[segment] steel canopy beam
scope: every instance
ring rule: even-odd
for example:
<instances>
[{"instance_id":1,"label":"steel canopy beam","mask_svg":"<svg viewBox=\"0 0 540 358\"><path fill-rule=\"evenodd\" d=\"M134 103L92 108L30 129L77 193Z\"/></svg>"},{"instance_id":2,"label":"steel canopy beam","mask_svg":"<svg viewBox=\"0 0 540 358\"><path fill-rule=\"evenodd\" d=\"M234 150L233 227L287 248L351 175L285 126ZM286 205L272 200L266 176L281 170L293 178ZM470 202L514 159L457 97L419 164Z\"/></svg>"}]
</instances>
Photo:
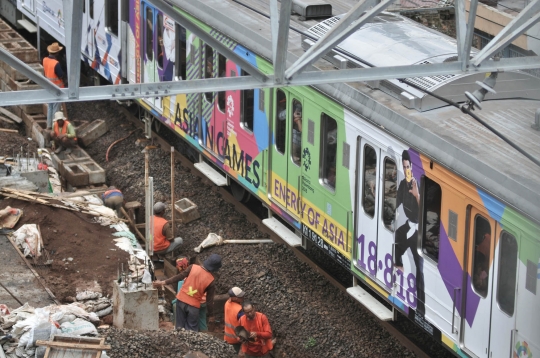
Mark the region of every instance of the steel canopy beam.
<instances>
[{"instance_id":1,"label":"steel canopy beam","mask_svg":"<svg viewBox=\"0 0 540 358\"><path fill-rule=\"evenodd\" d=\"M474 32L474 28L476 16L478 5L478 0L471 0L470 3L468 22L467 21L465 41L463 45L462 61L462 68L465 72L469 67L471 47L472 47L472 43Z\"/></svg>"},{"instance_id":2,"label":"steel canopy beam","mask_svg":"<svg viewBox=\"0 0 540 358\"><path fill-rule=\"evenodd\" d=\"M83 0L74 0L70 1L63 1L63 5L65 24L65 31L67 59L69 98L78 98L80 81L81 53L82 24L83 4Z\"/></svg>"},{"instance_id":3,"label":"steel canopy beam","mask_svg":"<svg viewBox=\"0 0 540 358\"><path fill-rule=\"evenodd\" d=\"M473 66L480 66L481 62L500 49L504 48L505 46L521 35L537 22L538 22L538 12L540 9L540 0L535 0L528 5L507 25L480 51L476 55L473 60ZM512 39L509 43L507 39ZM504 47L500 45L506 43ZM492 49L497 49L496 51Z\"/></svg>"},{"instance_id":4,"label":"steel canopy beam","mask_svg":"<svg viewBox=\"0 0 540 358\"><path fill-rule=\"evenodd\" d=\"M464 53L464 47L467 30L467 25L465 15L466 11L465 10L465 0L456 0L455 7L456 34L457 46L458 57L458 61L463 61Z\"/></svg>"},{"instance_id":5,"label":"steel canopy beam","mask_svg":"<svg viewBox=\"0 0 540 358\"><path fill-rule=\"evenodd\" d=\"M284 80L288 48L289 28L292 5L292 0L281 0L281 5L279 17L279 25L275 57L274 68L274 81L279 84L283 84Z\"/></svg>"},{"instance_id":6,"label":"steel canopy beam","mask_svg":"<svg viewBox=\"0 0 540 358\"><path fill-rule=\"evenodd\" d=\"M277 84L274 80L274 76L269 76L269 81L261 82L252 76L248 76L153 83L112 85L93 87L80 87L79 98L69 98L67 89L59 89L62 94L59 98L45 90L6 92L0 93L0 102L3 106L42 103L61 101L69 102L99 100L123 100L150 97L161 97L179 94L200 93L215 91L236 90L279 87L330 84L341 82L357 82L387 79L421 77L448 74L463 74L460 62L447 62L438 64L367 68L326 71L310 71L299 74L291 81L285 84ZM482 73L523 69L534 69L540 67L540 57L536 56L502 59L498 61L488 60L479 68L471 73Z\"/></svg>"},{"instance_id":7,"label":"steel canopy beam","mask_svg":"<svg viewBox=\"0 0 540 358\"><path fill-rule=\"evenodd\" d=\"M192 23L183 15L163 0L148 0L148 2L157 8L185 28L192 32L204 42L210 45L217 51L238 65L252 76L262 82L265 82L269 77L266 75L244 58L240 56L236 53L217 40L208 33L201 29L196 25Z\"/></svg>"},{"instance_id":8,"label":"steel canopy beam","mask_svg":"<svg viewBox=\"0 0 540 358\"><path fill-rule=\"evenodd\" d=\"M18 71L52 94L58 96L62 96L61 88L54 84L41 74L35 71L30 67L3 48L0 47L0 60L4 62Z\"/></svg>"},{"instance_id":9,"label":"steel canopy beam","mask_svg":"<svg viewBox=\"0 0 540 358\"><path fill-rule=\"evenodd\" d=\"M270 10L271 33L272 37L272 63L276 64L276 58L278 41L279 21L279 14L277 4L277 0L270 0L269 4Z\"/></svg>"},{"instance_id":10,"label":"steel canopy beam","mask_svg":"<svg viewBox=\"0 0 540 358\"><path fill-rule=\"evenodd\" d=\"M285 78L290 79L304 70L308 66L314 63L322 56L348 36L381 12L387 7L392 4L394 0L383 0L378 4L359 18L355 20L355 16L359 15L362 8L365 3L360 3L351 9L345 18L345 22L338 22L331 31L317 41L317 43L308 51L303 55L285 72Z\"/></svg>"}]
</instances>

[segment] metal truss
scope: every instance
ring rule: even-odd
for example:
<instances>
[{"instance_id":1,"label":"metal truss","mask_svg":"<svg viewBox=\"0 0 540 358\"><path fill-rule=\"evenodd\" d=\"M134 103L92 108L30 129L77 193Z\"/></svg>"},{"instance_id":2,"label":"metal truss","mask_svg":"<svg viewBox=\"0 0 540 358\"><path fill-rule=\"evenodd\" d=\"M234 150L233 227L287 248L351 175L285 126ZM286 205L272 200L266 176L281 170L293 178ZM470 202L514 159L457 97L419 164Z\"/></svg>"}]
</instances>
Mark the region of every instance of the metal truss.
<instances>
[{"instance_id":1,"label":"metal truss","mask_svg":"<svg viewBox=\"0 0 540 358\"><path fill-rule=\"evenodd\" d=\"M475 17L478 0L471 0L471 6L467 23L464 0L456 0L456 19L458 61L437 64L366 68L322 71L305 70L344 38L382 11L390 4L390 0L384 0L372 7L372 0L361 1L342 17L336 26L287 69L288 53L288 35L292 0L281 0L280 10L276 0L270 0L272 43L272 57L275 75L267 75L232 50L222 44L209 34L189 22L187 18L177 11L166 0L148 0L152 5L164 12L217 51L237 64L250 76L152 83L113 85L94 87L79 87L80 59L80 49L82 33L82 0L64 1L66 41L68 49L68 88L61 89L0 47L0 59L24 74L44 89L38 90L0 93L1 106L23 104L99 100L119 100L149 97L160 97L186 93L197 93L260 88L322 84L431 76L438 75L497 72L540 68L540 56L494 59L490 58L540 20L540 0L534 0L480 52L470 59Z\"/></svg>"}]
</instances>

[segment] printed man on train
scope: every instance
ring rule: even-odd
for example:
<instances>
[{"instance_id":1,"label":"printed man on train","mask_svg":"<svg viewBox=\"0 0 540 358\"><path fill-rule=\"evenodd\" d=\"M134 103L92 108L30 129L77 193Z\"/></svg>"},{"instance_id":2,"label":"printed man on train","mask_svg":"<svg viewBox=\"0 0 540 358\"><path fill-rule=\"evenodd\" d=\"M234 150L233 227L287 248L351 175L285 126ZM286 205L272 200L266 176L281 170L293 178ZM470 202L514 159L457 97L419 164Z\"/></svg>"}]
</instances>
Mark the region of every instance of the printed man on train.
<instances>
[{"instance_id":1,"label":"printed man on train","mask_svg":"<svg viewBox=\"0 0 540 358\"><path fill-rule=\"evenodd\" d=\"M422 258L419 256L417 248L418 238L418 226L420 209L420 197L419 184L413 175L412 164L408 150L404 150L402 154L402 160L403 170L405 177L399 184L396 201L396 211L401 204L407 220L396 230L395 237L396 246L395 251L395 260L394 264L396 268L403 271L403 256L409 248L413 257L416 268L417 305L416 312L424 316L425 312L425 308L424 304L425 298L424 289L423 266Z\"/></svg>"}]
</instances>

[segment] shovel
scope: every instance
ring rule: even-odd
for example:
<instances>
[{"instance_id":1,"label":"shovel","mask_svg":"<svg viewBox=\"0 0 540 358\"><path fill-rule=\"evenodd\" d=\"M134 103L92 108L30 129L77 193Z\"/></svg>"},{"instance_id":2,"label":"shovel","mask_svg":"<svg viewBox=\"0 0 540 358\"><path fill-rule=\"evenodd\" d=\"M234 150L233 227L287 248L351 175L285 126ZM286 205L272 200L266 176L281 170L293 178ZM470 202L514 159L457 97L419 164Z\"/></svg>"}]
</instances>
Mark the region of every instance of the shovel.
<instances>
[{"instance_id":1,"label":"shovel","mask_svg":"<svg viewBox=\"0 0 540 358\"><path fill-rule=\"evenodd\" d=\"M194 248L195 252L199 253L205 248L213 246L217 246L228 243L241 244L246 244L269 243L273 243L272 239L263 239L241 240L225 240L220 236L214 233L210 233L202 242L198 247Z\"/></svg>"}]
</instances>

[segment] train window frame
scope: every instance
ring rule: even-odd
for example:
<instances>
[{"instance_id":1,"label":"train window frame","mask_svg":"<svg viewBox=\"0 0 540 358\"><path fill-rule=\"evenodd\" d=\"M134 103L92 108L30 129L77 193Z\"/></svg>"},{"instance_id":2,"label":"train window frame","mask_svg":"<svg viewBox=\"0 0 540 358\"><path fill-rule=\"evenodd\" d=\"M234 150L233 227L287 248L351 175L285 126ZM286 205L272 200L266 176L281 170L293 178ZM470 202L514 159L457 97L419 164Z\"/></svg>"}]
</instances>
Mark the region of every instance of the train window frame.
<instances>
[{"instance_id":1,"label":"train window frame","mask_svg":"<svg viewBox=\"0 0 540 358\"><path fill-rule=\"evenodd\" d=\"M285 155L286 150L287 138L287 100L287 93L281 89L277 88L275 92L275 96L276 100L275 104L276 108L275 107L274 143L275 150L281 155ZM279 146L278 139L283 142L282 149L281 151ZM278 107L280 103L285 104L283 110ZM283 94L283 99L280 99L279 91ZM278 129L279 123L284 128ZM279 118L280 114L283 114L283 118ZM280 136L280 132L284 132L282 136Z\"/></svg>"},{"instance_id":2,"label":"train window frame","mask_svg":"<svg viewBox=\"0 0 540 358\"><path fill-rule=\"evenodd\" d=\"M255 89L248 89L246 90L241 90L240 101L241 102L240 107L241 110L240 115L240 126L247 134L253 135L254 131L255 119ZM252 102L251 111L251 128L248 121L246 121L246 108L250 109L249 108L249 103ZM241 70L240 76L249 76L249 73L243 70ZM246 96L252 91L252 98L246 100Z\"/></svg>"},{"instance_id":3,"label":"train window frame","mask_svg":"<svg viewBox=\"0 0 540 358\"><path fill-rule=\"evenodd\" d=\"M118 9L120 3L119 0L108 0L104 2L105 10L104 8L105 25L104 27L106 32L118 38L119 30L118 21L119 23L119 15L120 13ZM112 6L116 2L116 7ZM110 10L114 9L114 11Z\"/></svg>"},{"instance_id":4,"label":"train window frame","mask_svg":"<svg viewBox=\"0 0 540 358\"><path fill-rule=\"evenodd\" d=\"M89 15L91 20L94 20L94 13L95 5L94 7L95 0L89 0L89 8L88 15Z\"/></svg>"},{"instance_id":5,"label":"train window frame","mask_svg":"<svg viewBox=\"0 0 540 358\"><path fill-rule=\"evenodd\" d=\"M177 23L175 25L175 80L187 80L187 64L188 60L187 55L187 31L184 27ZM185 44L182 47L182 41Z\"/></svg>"},{"instance_id":6,"label":"train window frame","mask_svg":"<svg viewBox=\"0 0 540 358\"><path fill-rule=\"evenodd\" d=\"M303 105L300 99L296 98L297 97L292 97L291 101L290 114L290 118L294 118L289 122L291 123L290 127L291 131L290 142L290 159L292 163L298 167L300 167L301 163L302 151L302 133L303 129L301 127L299 131L295 129L295 125L294 114L300 105L300 109L301 121L300 126L302 125L303 119ZM294 132L296 131L298 132L297 136L299 136L300 140L298 151L298 158L299 159L295 160L295 155L294 151L298 148L294 145L295 136Z\"/></svg>"},{"instance_id":7,"label":"train window frame","mask_svg":"<svg viewBox=\"0 0 540 358\"><path fill-rule=\"evenodd\" d=\"M504 313L510 317L514 317L516 302L516 289L518 281L517 277L519 261L519 246L515 235L514 235L504 230L500 232L499 241L499 254L497 279L497 283L496 300L498 308ZM515 251L513 270L514 286L512 290L508 290L507 286L503 292L509 292L513 293L513 300L512 311L511 313L506 310L501 303L499 299L501 291L501 273L508 271L503 270L502 261L503 263L502 255L508 253L507 249L503 250L503 246L504 240L503 236L506 235L513 239L516 247L516 253Z\"/></svg>"},{"instance_id":8,"label":"train window frame","mask_svg":"<svg viewBox=\"0 0 540 358\"><path fill-rule=\"evenodd\" d=\"M442 224L441 211L442 213L442 201L443 191L441 185L436 181L424 175L421 178L419 193L420 197L420 218L418 234L419 250L420 255L424 258L426 258L437 266L439 262L440 252L440 228ZM427 218L426 201L428 198L428 183L432 183L438 186L439 190L438 224L439 230L438 238L439 246L437 250L437 257L435 257L425 248L426 234L428 230L426 230Z\"/></svg>"},{"instance_id":9,"label":"train window frame","mask_svg":"<svg viewBox=\"0 0 540 358\"><path fill-rule=\"evenodd\" d=\"M382 202L382 210L380 210L381 215L381 219L383 223L384 228L391 233L394 233L396 229L395 227L396 221L396 205L394 202L394 219L392 220L391 227L387 226L384 220L384 212L385 204L387 199L386 190L386 173L387 169L386 167L388 161L393 162L395 169L396 176L395 179L394 184L396 188L395 190L395 194L394 198L397 203L397 191L398 187L397 178L398 169L396 161L390 157L385 156L383 162L383 169L385 174L385 178L381 178L383 183L382 188L382 196L381 194Z\"/></svg>"},{"instance_id":10,"label":"train window frame","mask_svg":"<svg viewBox=\"0 0 540 358\"><path fill-rule=\"evenodd\" d=\"M157 58L156 62L159 69L163 69L164 61L164 55L165 50L162 35L164 31L164 16L162 12L158 12L156 17L157 19L157 35L158 39L157 50Z\"/></svg>"},{"instance_id":11,"label":"train window frame","mask_svg":"<svg viewBox=\"0 0 540 358\"><path fill-rule=\"evenodd\" d=\"M145 47L146 45L145 51L145 55L148 61L153 61L154 57L154 32L153 27L154 23L153 14L154 16L153 9L147 5L145 12L145 20L146 18L145 27ZM151 16L150 20L151 22L151 26L149 29L148 16L150 12ZM150 30L150 36L148 35Z\"/></svg>"},{"instance_id":12,"label":"train window frame","mask_svg":"<svg viewBox=\"0 0 540 358\"><path fill-rule=\"evenodd\" d=\"M204 42L203 48L204 56L202 73L204 79L214 78L215 76L214 56L215 50L208 44ZM214 92L204 92L203 96L207 104L214 104ZM208 64L211 63L211 73L209 78L208 76ZM210 62L208 61L209 51L212 57ZM211 100L207 99L210 95Z\"/></svg>"},{"instance_id":13,"label":"train window frame","mask_svg":"<svg viewBox=\"0 0 540 358\"><path fill-rule=\"evenodd\" d=\"M476 287L476 283L475 276L477 275L476 270L476 254L477 230L477 219L480 218L487 222L489 226L489 234L492 235L492 229L491 224L488 219L478 213L473 220L473 245L474 245L471 259L472 263L471 269L472 275L471 279L472 285L472 290L483 299L487 298L489 291L489 283L491 271L490 268L489 260L491 256L492 248L491 241L491 237L489 240L489 250L488 265L487 270L488 270L486 278L487 280L487 284L484 292L480 292L480 290Z\"/></svg>"},{"instance_id":14,"label":"train window frame","mask_svg":"<svg viewBox=\"0 0 540 358\"><path fill-rule=\"evenodd\" d=\"M332 194L336 194L336 185L338 177L337 164L337 154L338 156L337 148L338 140L337 136L338 130L338 123L334 117L324 112L321 112L320 127L320 153L319 176L319 183ZM328 167L328 161L326 160L331 149L331 145L335 146L334 151L334 159L333 166L335 175L333 184L328 178L327 174L332 167ZM329 143L328 138L329 133L334 130L336 131L336 135L334 139L334 143ZM333 125L329 128L336 127L328 131L329 126L333 121ZM309 118L308 120L308 126L309 124Z\"/></svg>"},{"instance_id":15,"label":"train window frame","mask_svg":"<svg viewBox=\"0 0 540 358\"><path fill-rule=\"evenodd\" d=\"M378 174L378 163L377 152L373 146L367 143L362 148L362 183L361 190L362 188L361 199L362 209L366 215L371 218L375 218L375 208L377 201L377 186L378 182L377 178ZM375 176L373 192L372 191L373 197L373 212L371 215L366 209L365 200L367 196L366 195L366 152L367 154L366 148L370 148L375 155Z\"/></svg>"},{"instance_id":16,"label":"train window frame","mask_svg":"<svg viewBox=\"0 0 540 358\"><path fill-rule=\"evenodd\" d=\"M226 78L226 68L227 58L219 52L215 52L217 53L217 77L220 78ZM219 111L223 114L225 114L226 106L226 91L221 91L217 92L217 106ZM223 108L221 108L221 104L223 101ZM223 69L221 65L223 59Z\"/></svg>"}]
</instances>

